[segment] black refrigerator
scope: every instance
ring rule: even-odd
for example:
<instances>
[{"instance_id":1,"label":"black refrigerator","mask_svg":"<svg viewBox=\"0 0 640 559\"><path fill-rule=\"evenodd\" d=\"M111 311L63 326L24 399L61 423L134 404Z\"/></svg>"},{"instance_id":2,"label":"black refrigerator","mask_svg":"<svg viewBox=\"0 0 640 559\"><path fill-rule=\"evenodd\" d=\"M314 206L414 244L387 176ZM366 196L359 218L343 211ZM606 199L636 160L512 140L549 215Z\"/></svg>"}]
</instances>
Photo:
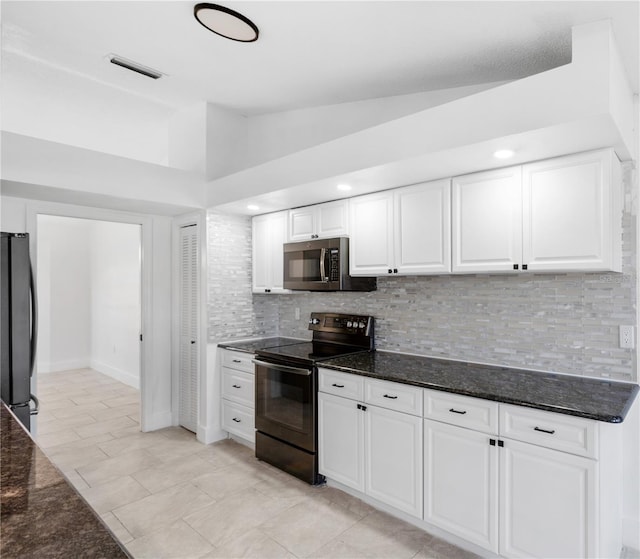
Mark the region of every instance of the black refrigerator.
<instances>
[{"instance_id":1,"label":"black refrigerator","mask_svg":"<svg viewBox=\"0 0 640 559\"><path fill-rule=\"evenodd\" d=\"M9 233L1 232L0 237L1 254L0 279L0 303L1 311L0 334L0 397L29 431L31 424L30 416L38 412L38 402L35 396L31 394L31 377L34 371L37 334L37 305L35 285L29 251L29 233ZM33 399L34 407L30 406Z\"/></svg>"}]
</instances>

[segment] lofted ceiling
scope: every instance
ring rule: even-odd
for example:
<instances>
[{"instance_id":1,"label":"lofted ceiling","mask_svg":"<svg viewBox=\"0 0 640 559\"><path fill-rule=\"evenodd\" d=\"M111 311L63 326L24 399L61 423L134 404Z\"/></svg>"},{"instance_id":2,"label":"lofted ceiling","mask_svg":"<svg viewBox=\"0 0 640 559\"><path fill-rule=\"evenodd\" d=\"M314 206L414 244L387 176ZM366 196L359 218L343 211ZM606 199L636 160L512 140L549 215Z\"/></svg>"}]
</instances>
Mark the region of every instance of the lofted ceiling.
<instances>
[{"instance_id":1,"label":"lofted ceiling","mask_svg":"<svg viewBox=\"0 0 640 559\"><path fill-rule=\"evenodd\" d=\"M518 79L571 61L571 26L610 18L632 89L638 91L639 46L638 33L638 1L518 1L496 2L474 1L224 1L224 5L242 12L260 27L260 39L254 43L237 43L212 34L197 23L193 16L194 1L1 1L3 62L9 70L22 59L58 70L55 80L72 80L75 92L80 86L77 77L86 77L88 95L98 84L123 90L175 110L204 100L247 115L251 115L477 84ZM111 52L166 74L156 81L133 74L106 61Z\"/></svg>"}]
</instances>

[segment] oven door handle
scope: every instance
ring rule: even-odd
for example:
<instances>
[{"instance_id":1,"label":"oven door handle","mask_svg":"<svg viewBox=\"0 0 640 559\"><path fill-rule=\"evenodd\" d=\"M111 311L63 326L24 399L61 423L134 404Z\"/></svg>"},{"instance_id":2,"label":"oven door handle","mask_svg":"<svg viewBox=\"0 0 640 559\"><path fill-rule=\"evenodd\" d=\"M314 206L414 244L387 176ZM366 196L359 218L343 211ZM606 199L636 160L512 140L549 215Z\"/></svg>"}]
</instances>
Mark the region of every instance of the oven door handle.
<instances>
[{"instance_id":1,"label":"oven door handle","mask_svg":"<svg viewBox=\"0 0 640 559\"><path fill-rule=\"evenodd\" d=\"M256 360L252 360L253 363L257 365L266 367L268 368L280 370L303 376L311 376L313 371L309 369L300 368L284 365L267 362Z\"/></svg>"}]
</instances>

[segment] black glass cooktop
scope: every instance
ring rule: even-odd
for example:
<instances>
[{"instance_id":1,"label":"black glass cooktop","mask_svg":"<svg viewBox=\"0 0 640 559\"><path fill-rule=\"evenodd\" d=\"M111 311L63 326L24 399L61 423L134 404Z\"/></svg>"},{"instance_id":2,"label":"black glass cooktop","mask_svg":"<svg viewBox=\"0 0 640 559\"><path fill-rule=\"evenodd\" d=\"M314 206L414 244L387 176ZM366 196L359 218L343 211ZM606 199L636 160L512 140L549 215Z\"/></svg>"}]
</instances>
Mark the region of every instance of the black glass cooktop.
<instances>
[{"instance_id":1,"label":"black glass cooktop","mask_svg":"<svg viewBox=\"0 0 640 559\"><path fill-rule=\"evenodd\" d=\"M361 347L339 344L316 342L305 342L257 350L257 355L264 358L281 361L293 361L305 364L309 364L339 356L366 351Z\"/></svg>"}]
</instances>

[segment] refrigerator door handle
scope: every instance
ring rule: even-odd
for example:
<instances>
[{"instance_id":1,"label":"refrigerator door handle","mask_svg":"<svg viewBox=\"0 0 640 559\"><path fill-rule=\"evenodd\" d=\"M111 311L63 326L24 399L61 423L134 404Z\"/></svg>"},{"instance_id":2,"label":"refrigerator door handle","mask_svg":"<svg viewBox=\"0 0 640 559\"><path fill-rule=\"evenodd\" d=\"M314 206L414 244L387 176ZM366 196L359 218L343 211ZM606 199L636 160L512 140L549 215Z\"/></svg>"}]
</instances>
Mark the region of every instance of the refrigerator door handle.
<instances>
[{"instance_id":1,"label":"refrigerator door handle","mask_svg":"<svg viewBox=\"0 0 640 559\"><path fill-rule=\"evenodd\" d=\"M30 377L33 376L37 346L38 324L38 307L37 294L33 270L33 266L30 260L29 265L30 284L31 306L31 328L30 351Z\"/></svg>"},{"instance_id":2,"label":"refrigerator door handle","mask_svg":"<svg viewBox=\"0 0 640 559\"><path fill-rule=\"evenodd\" d=\"M30 407L30 415L37 415L39 412L40 407L40 403L38 399L34 394L30 394L30 399L29 404L32 400L36 406L33 408Z\"/></svg>"}]
</instances>

